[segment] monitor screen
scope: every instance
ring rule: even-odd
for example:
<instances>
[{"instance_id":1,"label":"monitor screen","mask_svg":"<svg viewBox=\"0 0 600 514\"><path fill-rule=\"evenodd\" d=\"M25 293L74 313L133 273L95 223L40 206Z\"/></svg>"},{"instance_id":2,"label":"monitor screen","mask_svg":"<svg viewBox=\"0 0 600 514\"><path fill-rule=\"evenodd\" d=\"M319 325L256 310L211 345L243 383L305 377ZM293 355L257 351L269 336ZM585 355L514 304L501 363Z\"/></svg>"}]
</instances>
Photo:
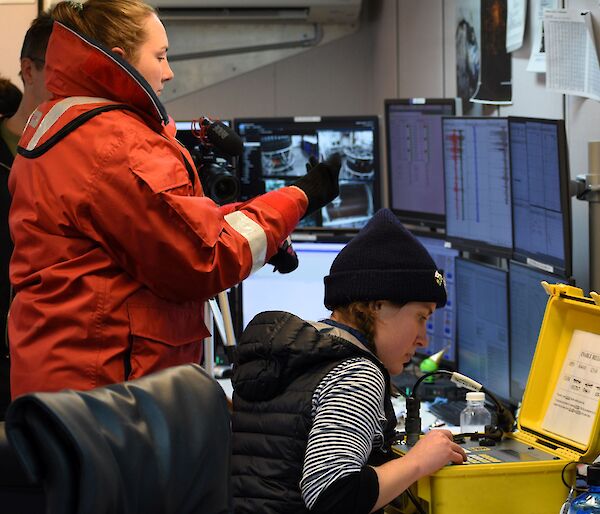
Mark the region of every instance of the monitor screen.
<instances>
[{"instance_id":1,"label":"monitor screen","mask_svg":"<svg viewBox=\"0 0 600 514\"><path fill-rule=\"evenodd\" d=\"M330 311L324 307L324 277L328 275L333 260L346 243L302 242L293 242L293 247L299 257L299 265L297 269L289 274L274 273L270 265L265 266L242 282L242 314L244 328L259 312L274 310L290 312L306 320L317 321L329 317Z\"/></svg>"},{"instance_id":2,"label":"monitor screen","mask_svg":"<svg viewBox=\"0 0 600 514\"><path fill-rule=\"evenodd\" d=\"M549 272L569 277L571 273L571 228L568 161L564 124L563 120L546 120L509 117L514 239L514 258Z\"/></svg>"},{"instance_id":3,"label":"monitor screen","mask_svg":"<svg viewBox=\"0 0 600 514\"><path fill-rule=\"evenodd\" d=\"M509 266L510 318L510 397L513 402L517 403L522 400L538 338L548 299L548 295L540 284L543 280L549 283L561 282L557 277L511 260Z\"/></svg>"},{"instance_id":4,"label":"monitor screen","mask_svg":"<svg viewBox=\"0 0 600 514\"><path fill-rule=\"evenodd\" d=\"M376 116L356 117L257 118L235 119L235 129L244 142L244 153L241 159L239 174L242 185L242 200L291 184L306 173L306 164L311 155L322 161L337 152L343 157L340 175L340 194L336 199L314 214L303 219L297 229L304 230L361 228L380 206L378 120Z\"/></svg>"},{"instance_id":5,"label":"monitor screen","mask_svg":"<svg viewBox=\"0 0 600 514\"><path fill-rule=\"evenodd\" d=\"M429 343L427 348L417 350L419 354L429 356L445 348L443 358L444 364L454 367L456 362L456 319L455 296L455 262L458 252L454 249L448 248L443 240L426 237L417 236L418 240L424 245L434 260L438 268L443 271L446 280L447 298L447 305L441 309L436 309L427 323L427 331Z\"/></svg>"},{"instance_id":6,"label":"monitor screen","mask_svg":"<svg viewBox=\"0 0 600 514\"><path fill-rule=\"evenodd\" d=\"M385 100L385 116L387 140L387 169L389 180L389 206L403 222L430 227L443 227L445 223L445 212L442 125L442 116L451 116L455 114L455 99L391 99Z\"/></svg>"},{"instance_id":7,"label":"monitor screen","mask_svg":"<svg viewBox=\"0 0 600 514\"><path fill-rule=\"evenodd\" d=\"M446 233L449 240L459 248L472 251L492 252L505 257L512 255L512 220L508 122L507 118L474 118L457 117L443 119L445 193L446 205Z\"/></svg>"},{"instance_id":8,"label":"monitor screen","mask_svg":"<svg viewBox=\"0 0 600 514\"><path fill-rule=\"evenodd\" d=\"M510 399L509 359L508 274L504 270L484 264L459 258L456 262L456 295L458 371L479 382L501 399Z\"/></svg>"}]
</instances>

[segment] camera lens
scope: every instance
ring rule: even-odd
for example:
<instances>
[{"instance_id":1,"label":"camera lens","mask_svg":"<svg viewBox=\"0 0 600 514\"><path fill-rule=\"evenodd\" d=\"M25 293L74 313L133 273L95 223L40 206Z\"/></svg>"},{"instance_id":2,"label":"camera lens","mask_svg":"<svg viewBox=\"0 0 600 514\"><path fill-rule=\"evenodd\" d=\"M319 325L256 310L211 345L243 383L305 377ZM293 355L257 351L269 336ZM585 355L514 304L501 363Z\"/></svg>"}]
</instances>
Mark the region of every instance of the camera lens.
<instances>
[{"instance_id":1,"label":"camera lens","mask_svg":"<svg viewBox=\"0 0 600 514\"><path fill-rule=\"evenodd\" d=\"M238 200L240 193L240 184L238 178L224 168L216 164L212 163L202 167L200 174L203 188L206 195L220 205L234 202Z\"/></svg>"}]
</instances>

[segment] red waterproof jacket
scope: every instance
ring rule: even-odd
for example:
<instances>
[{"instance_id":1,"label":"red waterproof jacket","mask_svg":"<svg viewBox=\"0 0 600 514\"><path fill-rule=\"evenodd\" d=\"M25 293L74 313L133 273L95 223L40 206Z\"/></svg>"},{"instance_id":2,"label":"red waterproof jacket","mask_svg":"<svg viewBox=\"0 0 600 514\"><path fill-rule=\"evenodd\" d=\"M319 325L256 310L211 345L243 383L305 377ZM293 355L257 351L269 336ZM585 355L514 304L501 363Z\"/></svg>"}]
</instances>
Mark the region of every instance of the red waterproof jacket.
<instances>
[{"instance_id":1,"label":"red waterproof jacket","mask_svg":"<svg viewBox=\"0 0 600 514\"><path fill-rule=\"evenodd\" d=\"M35 110L22 137L9 182L12 199L9 223L15 246L9 273L16 292L9 316L12 398L30 391L51 391L65 388L88 389L133 378L167 367L200 360L202 340L208 333L203 321L203 301L244 279L268 260L306 211L307 200L302 190L287 187L261 196L245 203L220 207L204 195L189 154L175 138L163 106L144 79L125 61L57 22L47 49L47 86L55 97Z\"/></svg>"}]
</instances>

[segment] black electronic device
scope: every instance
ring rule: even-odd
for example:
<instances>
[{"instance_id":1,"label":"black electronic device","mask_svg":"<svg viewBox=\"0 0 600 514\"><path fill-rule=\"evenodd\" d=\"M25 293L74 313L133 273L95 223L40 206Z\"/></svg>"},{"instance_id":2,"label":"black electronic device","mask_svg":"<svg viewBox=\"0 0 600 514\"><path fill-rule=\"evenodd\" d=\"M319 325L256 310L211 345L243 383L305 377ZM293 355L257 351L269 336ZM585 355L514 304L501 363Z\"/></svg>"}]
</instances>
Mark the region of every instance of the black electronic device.
<instances>
[{"instance_id":1,"label":"black electronic device","mask_svg":"<svg viewBox=\"0 0 600 514\"><path fill-rule=\"evenodd\" d=\"M487 389L502 400L508 400L510 396L510 386L509 369L510 365L509 348L510 332L509 328L508 287L508 272L504 269L474 261L458 258L456 262L456 295L458 372L486 385Z\"/></svg>"},{"instance_id":2,"label":"black electronic device","mask_svg":"<svg viewBox=\"0 0 600 514\"><path fill-rule=\"evenodd\" d=\"M235 130L243 140L244 150L240 165L241 199L246 200L263 193L291 184L306 173L306 164L311 156L322 161L337 152L343 157L340 175L340 193L338 197L317 212L303 219L297 227L298 231L332 231L362 228L381 205L380 198L379 119L375 116L345 116L341 117L316 117L242 118L234 120Z\"/></svg>"},{"instance_id":3,"label":"black electronic device","mask_svg":"<svg viewBox=\"0 0 600 514\"><path fill-rule=\"evenodd\" d=\"M316 321L329 317L330 313L324 306L324 285L323 278L328 274L333 261L341 249L346 245L342 242L333 243L329 242L307 241L303 242L293 241L293 247L298 257L299 264L297 269L289 275L283 275L273 272L272 268L266 266L251 275L241 283L241 310L243 328L247 325L256 314L265 311L273 310L290 312L305 320Z\"/></svg>"},{"instance_id":4,"label":"black electronic device","mask_svg":"<svg viewBox=\"0 0 600 514\"><path fill-rule=\"evenodd\" d=\"M455 293L455 260L458 256L458 250L449 247L443 239L417 235L417 239L424 245L439 269L443 272L446 281L447 301L445 308L437 308L427 322L428 344L426 348L417 348L417 355L424 358L443 350L445 351L439 366L446 369L456 369L456 316Z\"/></svg>"},{"instance_id":5,"label":"black electronic device","mask_svg":"<svg viewBox=\"0 0 600 514\"><path fill-rule=\"evenodd\" d=\"M443 161L442 116L456 115L456 98L408 98L406 99L385 99L385 114L387 167L389 190L389 204L392 211L405 223L431 228L443 228L445 224L444 174Z\"/></svg>"},{"instance_id":6,"label":"black electronic device","mask_svg":"<svg viewBox=\"0 0 600 514\"><path fill-rule=\"evenodd\" d=\"M496 117L477 118L473 117L442 118L444 146L444 169L446 216L446 237L457 248L489 255L493 254L502 257L510 257L513 250L510 166L508 119Z\"/></svg>"},{"instance_id":7,"label":"black electronic device","mask_svg":"<svg viewBox=\"0 0 600 514\"><path fill-rule=\"evenodd\" d=\"M514 233L514 260L525 262L542 270L568 278L572 274L571 241L571 218L567 142L563 120L555 120L531 118L508 117L510 147L513 235Z\"/></svg>"},{"instance_id":8,"label":"black electronic device","mask_svg":"<svg viewBox=\"0 0 600 514\"><path fill-rule=\"evenodd\" d=\"M235 170L235 159L242 153L243 149L241 140L229 126L230 121L212 121L207 118L201 118L196 121L185 121L176 122L177 138L186 148L190 153L195 163L202 186L204 194L220 205L235 202L240 198L240 183Z\"/></svg>"}]
</instances>

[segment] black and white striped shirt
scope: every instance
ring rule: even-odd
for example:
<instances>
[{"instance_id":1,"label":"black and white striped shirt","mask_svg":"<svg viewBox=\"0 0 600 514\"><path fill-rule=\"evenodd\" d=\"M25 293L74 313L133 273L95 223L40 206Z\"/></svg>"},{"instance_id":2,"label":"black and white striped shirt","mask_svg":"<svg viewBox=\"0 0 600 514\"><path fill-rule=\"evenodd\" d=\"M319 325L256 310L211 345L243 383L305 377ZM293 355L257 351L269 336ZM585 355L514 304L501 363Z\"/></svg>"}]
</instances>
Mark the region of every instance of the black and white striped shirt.
<instances>
[{"instance_id":1,"label":"black and white striped shirt","mask_svg":"<svg viewBox=\"0 0 600 514\"><path fill-rule=\"evenodd\" d=\"M313 425L309 434L300 486L303 499L308 508L312 508L322 492L335 482L351 473L360 472L365 465L373 449L383 446L383 428L386 422L384 407L385 380L381 370L368 358L358 357L344 361L329 372L321 381L313 393L312 402Z\"/></svg>"}]
</instances>

